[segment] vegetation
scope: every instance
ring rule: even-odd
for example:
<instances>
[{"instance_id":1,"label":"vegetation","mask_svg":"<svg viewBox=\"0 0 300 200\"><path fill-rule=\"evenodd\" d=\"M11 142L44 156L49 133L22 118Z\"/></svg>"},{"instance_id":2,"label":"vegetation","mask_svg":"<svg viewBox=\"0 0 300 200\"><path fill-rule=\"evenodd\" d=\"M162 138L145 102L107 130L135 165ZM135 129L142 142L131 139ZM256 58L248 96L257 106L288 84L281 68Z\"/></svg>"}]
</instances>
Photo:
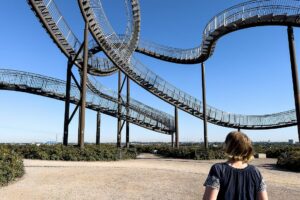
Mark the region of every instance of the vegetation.
<instances>
[{"instance_id":1,"label":"vegetation","mask_svg":"<svg viewBox=\"0 0 300 200\"><path fill-rule=\"evenodd\" d=\"M158 145L137 145L136 148L139 153L154 153L154 152L162 156L167 157L175 158L188 159L200 160L219 159L224 159L225 157L225 153L218 147L212 147L208 150L206 150L202 147L196 146L181 146L178 148L173 148L168 145L162 144L163 145L156 144Z\"/></svg>"},{"instance_id":2,"label":"vegetation","mask_svg":"<svg viewBox=\"0 0 300 200\"><path fill-rule=\"evenodd\" d=\"M136 158L137 155L135 149L119 149L112 145L104 145L104 144L100 146L96 145L85 145L85 148L81 150L81 149L76 146L65 146L61 145L42 145L38 146L34 145L4 145L8 148L20 154L24 158L29 159L52 160L77 161L110 161L124 159Z\"/></svg>"},{"instance_id":3,"label":"vegetation","mask_svg":"<svg viewBox=\"0 0 300 200\"><path fill-rule=\"evenodd\" d=\"M123 159L135 159L138 153L155 153L164 157L199 160L220 159L225 159L226 156L222 148L222 143L210 145L209 150L205 150L203 146L192 144L181 145L180 148L172 148L170 145L166 144L135 145L128 149L119 149L114 146L116 145L101 144L101 146L97 145L86 145L82 150L76 146L64 146L60 144L54 145L0 145L0 184L3 185L14 179L23 175L24 171L23 163L21 158L31 159L50 160L81 161L113 161ZM255 153L266 153L268 158L278 158L278 166L289 170L300 171L300 146L283 144L272 144L267 143L263 144L254 144Z\"/></svg>"},{"instance_id":4,"label":"vegetation","mask_svg":"<svg viewBox=\"0 0 300 200\"><path fill-rule=\"evenodd\" d=\"M15 180L15 179L23 176L24 172L24 167L22 159L17 153L12 150L2 146L0 146L0 186L6 185L7 184L11 181Z\"/></svg>"},{"instance_id":5,"label":"vegetation","mask_svg":"<svg viewBox=\"0 0 300 200\"><path fill-rule=\"evenodd\" d=\"M300 151L300 146L298 145L293 145L285 143L264 143L260 144L254 144L255 152L260 153L266 153L267 158L277 158L283 153L287 152Z\"/></svg>"},{"instance_id":6,"label":"vegetation","mask_svg":"<svg viewBox=\"0 0 300 200\"><path fill-rule=\"evenodd\" d=\"M300 171L300 146L298 145L293 145L285 143L269 144L268 142L267 144L263 144L257 145L255 146L258 151L262 153L266 153L267 158L277 158L277 167L293 171Z\"/></svg>"},{"instance_id":7,"label":"vegetation","mask_svg":"<svg viewBox=\"0 0 300 200\"><path fill-rule=\"evenodd\" d=\"M285 152L283 153L278 157L277 166L281 168L289 170L294 171L300 172L300 151L292 151L288 152Z\"/></svg>"},{"instance_id":8,"label":"vegetation","mask_svg":"<svg viewBox=\"0 0 300 200\"><path fill-rule=\"evenodd\" d=\"M170 145L163 144L147 145L140 145L136 146L138 153L153 153L155 149L158 154L167 157L202 160L209 159L222 159L226 158L225 154L222 148L222 143L214 143L216 144L211 144L208 151L205 150L203 146L197 145L187 144L181 145L179 149L175 149L170 147ZM281 153L289 151L293 151L298 148L300 151L300 147L285 144L277 143L279 144L262 143L257 144L253 144L255 153L266 153L267 158L277 158Z\"/></svg>"}]
</instances>

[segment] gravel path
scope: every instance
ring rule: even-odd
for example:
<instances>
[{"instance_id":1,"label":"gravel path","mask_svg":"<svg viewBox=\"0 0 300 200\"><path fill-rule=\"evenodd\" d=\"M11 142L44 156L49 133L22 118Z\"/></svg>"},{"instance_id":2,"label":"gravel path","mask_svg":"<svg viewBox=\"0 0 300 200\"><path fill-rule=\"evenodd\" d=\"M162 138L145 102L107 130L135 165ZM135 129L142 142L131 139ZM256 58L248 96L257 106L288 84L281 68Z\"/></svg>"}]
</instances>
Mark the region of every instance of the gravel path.
<instances>
[{"instance_id":1,"label":"gravel path","mask_svg":"<svg viewBox=\"0 0 300 200\"><path fill-rule=\"evenodd\" d=\"M53 161L24 160L26 173L23 178L7 186L0 189L0 199L14 200L25 199L33 200L38 199L92 199L114 200L122 199L126 200L137 199L161 199L184 200L201 199L204 191L203 183L212 164L223 161L219 160L201 161L159 158L150 154L141 154L138 159L113 162L75 162ZM300 173L296 173L276 170L274 166L277 161L274 159L258 159L251 162L260 169L265 179L268 186L269 199L273 200L290 199L294 199L300 197Z\"/></svg>"}]
</instances>

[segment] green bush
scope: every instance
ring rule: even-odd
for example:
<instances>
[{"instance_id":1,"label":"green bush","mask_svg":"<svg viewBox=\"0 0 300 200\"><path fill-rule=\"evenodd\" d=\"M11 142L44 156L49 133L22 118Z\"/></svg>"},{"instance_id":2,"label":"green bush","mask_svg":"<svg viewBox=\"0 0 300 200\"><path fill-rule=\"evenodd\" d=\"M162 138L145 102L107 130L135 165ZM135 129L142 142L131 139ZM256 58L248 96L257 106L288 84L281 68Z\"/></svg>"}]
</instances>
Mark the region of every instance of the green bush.
<instances>
[{"instance_id":1,"label":"green bush","mask_svg":"<svg viewBox=\"0 0 300 200\"><path fill-rule=\"evenodd\" d=\"M15 180L15 179L20 177L23 176L24 172L24 167L22 159L17 153L4 147L0 147L0 185L2 186L7 184L11 181Z\"/></svg>"},{"instance_id":2,"label":"green bush","mask_svg":"<svg viewBox=\"0 0 300 200\"><path fill-rule=\"evenodd\" d=\"M291 145L289 146L285 145L281 145L283 146L277 145L279 146L271 147L267 150L266 149L266 154L267 158L278 158L282 153L289 152L300 151L300 147L299 146Z\"/></svg>"},{"instance_id":3,"label":"green bush","mask_svg":"<svg viewBox=\"0 0 300 200\"><path fill-rule=\"evenodd\" d=\"M113 145L109 145L103 144L101 146L97 145L91 145L87 144L84 149L81 149L76 146L51 145L42 145L38 146L34 145L7 145L7 147L17 152L22 156L27 159L52 160L78 161L99 161L103 160L108 161L124 159L134 159L137 155L135 149L119 149Z\"/></svg>"},{"instance_id":4,"label":"green bush","mask_svg":"<svg viewBox=\"0 0 300 200\"><path fill-rule=\"evenodd\" d=\"M278 157L277 166L281 168L289 170L294 171L300 172L300 151L293 151L289 152L285 152L283 153Z\"/></svg>"},{"instance_id":5,"label":"green bush","mask_svg":"<svg viewBox=\"0 0 300 200\"><path fill-rule=\"evenodd\" d=\"M290 151L286 148L277 148L275 149L271 149L266 151L266 154L267 158L278 158L282 153Z\"/></svg>"},{"instance_id":6,"label":"green bush","mask_svg":"<svg viewBox=\"0 0 300 200\"><path fill-rule=\"evenodd\" d=\"M213 147L208 150L206 150L202 147L196 146L181 146L178 148L172 148L171 146L165 145L140 145L136 146L136 148L139 153L154 153L154 150L156 150L157 154L161 155L161 156L174 158L189 159L199 160L220 159L224 159L226 158L224 153L220 147L219 148L215 148Z\"/></svg>"}]
</instances>

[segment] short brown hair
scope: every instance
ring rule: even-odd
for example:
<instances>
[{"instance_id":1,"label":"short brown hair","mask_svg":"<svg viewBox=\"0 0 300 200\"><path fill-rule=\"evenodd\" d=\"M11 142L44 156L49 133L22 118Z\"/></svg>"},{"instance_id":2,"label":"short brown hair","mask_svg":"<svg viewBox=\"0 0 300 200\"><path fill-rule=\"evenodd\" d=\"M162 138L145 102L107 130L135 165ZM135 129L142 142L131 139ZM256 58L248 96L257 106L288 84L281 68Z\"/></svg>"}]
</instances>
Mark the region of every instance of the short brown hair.
<instances>
[{"instance_id":1,"label":"short brown hair","mask_svg":"<svg viewBox=\"0 0 300 200\"><path fill-rule=\"evenodd\" d=\"M243 133L238 131L231 131L227 136L225 140L225 152L228 156L230 160L237 161L242 161L246 162L250 161L253 157L254 152L251 141L246 134Z\"/></svg>"}]
</instances>

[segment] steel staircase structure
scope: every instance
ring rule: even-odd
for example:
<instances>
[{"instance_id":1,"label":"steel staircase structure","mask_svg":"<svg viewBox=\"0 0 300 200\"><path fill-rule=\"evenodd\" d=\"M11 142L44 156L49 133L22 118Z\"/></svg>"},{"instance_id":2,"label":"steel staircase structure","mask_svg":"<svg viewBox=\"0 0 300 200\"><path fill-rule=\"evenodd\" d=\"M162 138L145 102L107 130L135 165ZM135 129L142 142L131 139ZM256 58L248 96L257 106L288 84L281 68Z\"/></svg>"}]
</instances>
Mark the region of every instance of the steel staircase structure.
<instances>
[{"instance_id":1,"label":"steel staircase structure","mask_svg":"<svg viewBox=\"0 0 300 200\"><path fill-rule=\"evenodd\" d=\"M169 124L173 131L175 128L174 121L174 117L168 114L156 109L142 103L132 98L130 98L130 103L129 108L130 108L137 111L142 113L146 116L150 117L152 119L156 119L165 124ZM99 96L110 100L116 103L118 103L118 94L117 92L105 87L105 86L96 81L92 76L89 80L91 82L89 87L91 91L95 94L99 95ZM126 106L126 102L121 102L121 103L125 108ZM126 99L126 95L122 95L122 99Z\"/></svg>"},{"instance_id":2,"label":"steel staircase structure","mask_svg":"<svg viewBox=\"0 0 300 200\"><path fill-rule=\"evenodd\" d=\"M204 62L213 53L214 45L219 38L231 32L251 27L272 25L293 26L299 27L299 8L300 4L298 0L290 0L286 1L278 0L252 0L229 8L213 17L206 26L203 32L202 41L201 45L197 47L186 49L182 49L168 46L141 39L135 51L162 60L175 63L188 64L194 64ZM102 50L100 46L93 40L90 44L90 49L91 53L96 53ZM119 34L117 38L123 39L124 35ZM116 39L115 43L118 43Z\"/></svg>"},{"instance_id":3,"label":"steel staircase structure","mask_svg":"<svg viewBox=\"0 0 300 200\"><path fill-rule=\"evenodd\" d=\"M30 6L41 23L55 43L68 59L68 66L66 88L65 122L64 125L64 138L63 142L66 146L68 142L69 106L69 102L70 78L72 75L71 69L74 63L78 68L79 73L81 77L81 80L85 79L83 74L84 68L84 43L79 41L67 23L53 0L27 0ZM91 81L92 77L86 79L86 84L89 90L95 94L99 95L101 97L109 99L119 105L117 113L118 124L120 120L126 121L126 135L129 135L129 121L120 117L122 111L120 105L125 106L128 113L130 108L138 111L151 118L157 118L160 122L169 124L173 126L173 130L175 129L174 120L169 118L170 116L166 114L141 103L128 97L126 102L123 101L124 98L117 98L119 97L116 92L111 91L110 94L114 94L113 98L102 92L104 87L96 81ZM89 53L87 61L87 72L92 75L101 76L107 76L119 71L117 67L112 64L107 58L102 58L94 53L94 54ZM128 19L126 29L126 33L123 38L122 42L128 47L126 50L128 59L130 57L132 52L136 49L138 43L140 28L139 19L138 23L131 21L132 9L131 3L130 2L126 4L127 16ZM78 142L82 149L84 144L83 140L84 124L84 117L80 116L79 127L80 136ZM84 92L82 92L80 99L82 100L86 99L83 96ZM82 82L80 87L78 83L77 86L82 88L84 84ZM169 134L173 134L173 132L170 128ZM129 145L128 138L126 142L127 147ZM109 91L106 87L104 91ZM83 116L84 111L80 112ZM84 104L79 108L84 107ZM122 129L123 125L119 127ZM118 132L120 131L118 125ZM120 143L118 139L118 146ZM128 103L130 101L133 103Z\"/></svg>"},{"instance_id":4,"label":"steel staircase structure","mask_svg":"<svg viewBox=\"0 0 300 200\"><path fill-rule=\"evenodd\" d=\"M28 4L30 5L32 10L40 21L42 25L50 36L54 42L65 56L69 58L75 57L75 56L79 51L79 55L77 59L74 64L78 67L82 69L83 58L83 54L80 49L82 43L77 37L66 22L64 18L53 0L28 0ZM109 59L100 57L94 54L94 55L89 57L88 64L88 70L89 74L100 76L107 76L113 74L119 69L111 63Z\"/></svg>"},{"instance_id":5,"label":"steel staircase structure","mask_svg":"<svg viewBox=\"0 0 300 200\"><path fill-rule=\"evenodd\" d=\"M0 89L5 90L9 90L30 93L55 99L65 101L65 81L37 74L27 72L4 69L0 69ZM121 118L141 127L161 133L169 135L174 132L174 117L172 116L145 105L133 99L130 103L129 108L129 115L127 115L126 107L122 104ZM86 108L101 112L110 116L117 117L118 104L116 98L114 97L95 94L91 90L87 90L87 101ZM79 100L79 90L74 83L71 87L71 102L74 104L78 104Z\"/></svg>"},{"instance_id":6,"label":"steel staircase structure","mask_svg":"<svg viewBox=\"0 0 300 200\"><path fill-rule=\"evenodd\" d=\"M221 37L231 32L251 27L271 25L294 26L299 27L300 23L299 19L300 15L300 0L258 0L254 1L250 1L232 7L216 15L207 25L203 33L201 46L199 47L187 50L176 49L162 46L155 46L151 52L148 47L142 48L141 44L139 48L151 56L167 61L181 63L201 63L208 59L213 53L217 40ZM138 84L156 96L188 113L203 120L203 105L201 101L173 86L157 75L149 69L133 56L129 60L126 51L127 46L120 46L122 37L115 33L106 16L100 0L78 0L82 14L89 26L90 31L98 45L114 64L116 66ZM271 129L292 126L297 124L295 110L263 115L245 115L229 113L207 105L207 122L226 127L248 129ZM135 13L139 8L137 0L132 0L133 12L133 21L139 21L135 17Z\"/></svg>"}]
</instances>

